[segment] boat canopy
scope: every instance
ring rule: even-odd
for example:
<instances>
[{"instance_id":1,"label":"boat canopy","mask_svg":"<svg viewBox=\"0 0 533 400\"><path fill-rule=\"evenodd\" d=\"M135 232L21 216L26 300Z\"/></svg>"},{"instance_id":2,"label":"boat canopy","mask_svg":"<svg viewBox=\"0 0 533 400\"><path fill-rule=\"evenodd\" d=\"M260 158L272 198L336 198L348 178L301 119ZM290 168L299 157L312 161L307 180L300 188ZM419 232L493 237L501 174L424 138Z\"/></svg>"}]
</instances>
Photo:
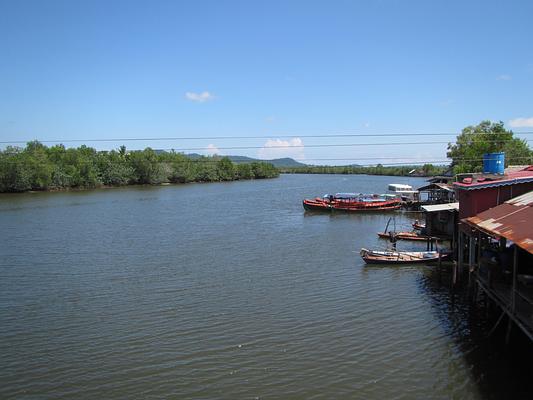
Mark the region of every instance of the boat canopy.
<instances>
[{"instance_id":1,"label":"boat canopy","mask_svg":"<svg viewBox=\"0 0 533 400\"><path fill-rule=\"evenodd\" d=\"M338 193L334 195L335 198L340 199L346 199L357 198L363 196L363 194L359 193Z\"/></svg>"},{"instance_id":2,"label":"boat canopy","mask_svg":"<svg viewBox=\"0 0 533 400\"><path fill-rule=\"evenodd\" d=\"M413 187L409 185L403 184L389 184L388 186L388 190L392 192L399 193L416 193L417 191L412 189L414 188Z\"/></svg>"}]
</instances>

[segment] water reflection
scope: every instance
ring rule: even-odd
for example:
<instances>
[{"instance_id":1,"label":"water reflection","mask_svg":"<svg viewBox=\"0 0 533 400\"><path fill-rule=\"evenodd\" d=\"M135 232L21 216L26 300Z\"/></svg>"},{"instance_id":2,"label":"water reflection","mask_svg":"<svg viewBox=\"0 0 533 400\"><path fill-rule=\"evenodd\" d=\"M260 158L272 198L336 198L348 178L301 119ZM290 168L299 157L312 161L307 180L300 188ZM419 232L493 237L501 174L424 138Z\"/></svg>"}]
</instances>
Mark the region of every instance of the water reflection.
<instances>
[{"instance_id":1,"label":"water reflection","mask_svg":"<svg viewBox=\"0 0 533 400\"><path fill-rule=\"evenodd\" d=\"M130 188L79 193L30 194L0 199L0 310L1 398L181 398L433 398L484 398L490 392L520 394L521 380L491 372L493 353L482 351L484 345L496 348L504 323L486 341L477 341L494 325L491 319L475 321L468 311L471 306L460 292L450 293L447 273L436 274L436 266L366 267L359 255L360 247L377 248L387 245L375 235L386 226L390 214L357 215L343 214L309 216L303 212L301 200L316 193L347 191L347 186L367 192L380 192L391 177L282 176L278 180L146 188ZM424 249L424 244L400 243L402 249ZM412 217L398 213L398 224L408 224ZM497 383L505 381L504 389L497 391Z\"/></svg>"},{"instance_id":2,"label":"water reflection","mask_svg":"<svg viewBox=\"0 0 533 400\"><path fill-rule=\"evenodd\" d=\"M464 358L473 380L478 386L485 399L530 399L533 391L533 354L531 342L515 325L512 329L509 344L506 346L507 319L499 308L491 305L486 296L480 293L476 293L474 285L469 284L467 274L454 286L452 282L451 268L446 266L425 269L419 276L419 286L421 293L428 298L445 334L453 338L459 354Z\"/></svg>"}]
</instances>

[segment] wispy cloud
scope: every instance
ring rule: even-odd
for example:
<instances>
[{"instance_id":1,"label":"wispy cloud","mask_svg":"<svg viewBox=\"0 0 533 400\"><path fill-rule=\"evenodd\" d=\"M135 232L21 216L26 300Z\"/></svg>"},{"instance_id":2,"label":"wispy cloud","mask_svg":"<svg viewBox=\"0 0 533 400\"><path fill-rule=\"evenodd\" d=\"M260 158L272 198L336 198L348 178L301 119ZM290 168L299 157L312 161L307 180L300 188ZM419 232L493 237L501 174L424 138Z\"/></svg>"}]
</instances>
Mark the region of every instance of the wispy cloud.
<instances>
[{"instance_id":1,"label":"wispy cloud","mask_svg":"<svg viewBox=\"0 0 533 400\"><path fill-rule=\"evenodd\" d=\"M445 107L452 106L450 105L454 104L454 100L452 99L447 99L445 100L444 100L439 103L441 105L439 106Z\"/></svg>"},{"instance_id":2,"label":"wispy cloud","mask_svg":"<svg viewBox=\"0 0 533 400\"><path fill-rule=\"evenodd\" d=\"M208 144L208 145L205 151L208 155L221 155L221 153L217 146L216 146L213 144Z\"/></svg>"},{"instance_id":3,"label":"wispy cloud","mask_svg":"<svg viewBox=\"0 0 533 400\"><path fill-rule=\"evenodd\" d=\"M506 74L502 74L498 76L497 79L498 80L508 81L512 79L512 77L510 75Z\"/></svg>"},{"instance_id":4,"label":"wispy cloud","mask_svg":"<svg viewBox=\"0 0 533 400\"><path fill-rule=\"evenodd\" d=\"M185 95L186 98L191 101L201 103L212 100L216 97L213 94L207 91L205 91L200 93L190 92L186 92Z\"/></svg>"},{"instance_id":5,"label":"wispy cloud","mask_svg":"<svg viewBox=\"0 0 533 400\"><path fill-rule=\"evenodd\" d=\"M289 140L273 139L267 140L263 147L258 151L258 157L261 159L269 159L289 157L299 160L305 160L304 143L300 138L294 138Z\"/></svg>"},{"instance_id":6,"label":"wispy cloud","mask_svg":"<svg viewBox=\"0 0 533 400\"><path fill-rule=\"evenodd\" d=\"M531 118L519 118L513 119L508 122L509 126L515 128L523 128L527 127L528 128L533 127L533 117L529 117Z\"/></svg>"}]
</instances>

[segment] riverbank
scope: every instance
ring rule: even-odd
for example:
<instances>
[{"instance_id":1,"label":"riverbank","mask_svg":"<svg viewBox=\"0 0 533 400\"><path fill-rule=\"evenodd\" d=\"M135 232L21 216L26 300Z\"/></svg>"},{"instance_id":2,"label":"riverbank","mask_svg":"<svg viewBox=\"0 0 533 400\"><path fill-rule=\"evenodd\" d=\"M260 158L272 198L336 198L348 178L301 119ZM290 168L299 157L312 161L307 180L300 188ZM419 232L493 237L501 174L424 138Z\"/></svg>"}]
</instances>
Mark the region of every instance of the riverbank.
<instances>
[{"instance_id":1,"label":"riverbank","mask_svg":"<svg viewBox=\"0 0 533 400\"><path fill-rule=\"evenodd\" d=\"M294 174L355 174L353 175L404 176L427 177L444 174L449 167L442 165L431 165L433 164L418 165L385 166L379 164L375 166L361 166L357 165L339 166L313 166L283 167L279 168L281 173Z\"/></svg>"},{"instance_id":2,"label":"riverbank","mask_svg":"<svg viewBox=\"0 0 533 400\"><path fill-rule=\"evenodd\" d=\"M62 145L48 147L38 142L29 142L25 148L9 147L0 153L0 192L52 191L77 189L92 189L100 187L112 187L147 184L153 185L169 183L212 182L273 178L279 176L279 172L272 164L261 162L235 164L228 157L212 156L199 156L192 158L180 153L159 151L148 148L141 151L129 151L123 146L117 151L98 151L91 147L66 148Z\"/></svg>"}]
</instances>

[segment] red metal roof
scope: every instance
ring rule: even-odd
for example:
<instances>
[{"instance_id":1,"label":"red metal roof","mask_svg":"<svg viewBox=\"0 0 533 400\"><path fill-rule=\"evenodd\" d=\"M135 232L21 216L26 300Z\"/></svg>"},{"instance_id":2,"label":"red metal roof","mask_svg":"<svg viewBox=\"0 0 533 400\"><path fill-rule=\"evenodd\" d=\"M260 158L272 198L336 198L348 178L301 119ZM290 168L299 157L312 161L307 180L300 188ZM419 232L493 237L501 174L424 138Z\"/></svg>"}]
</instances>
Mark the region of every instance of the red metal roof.
<instances>
[{"instance_id":1,"label":"red metal roof","mask_svg":"<svg viewBox=\"0 0 533 400\"><path fill-rule=\"evenodd\" d=\"M481 189L488 187L493 187L516 184L520 183L533 182L533 164L521 170L513 170L508 172L499 179L494 179L492 174L489 179L482 175L474 178L476 179L466 179L462 182L454 182L454 187L458 189L470 190Z\"/></svg>"},{"instance_id":2,"label":"red metal roof","mask_svg":"<svg viewBox=\"0 0 533 400\"><path fill-rule=\"evenodd\" d=\"M504 203L471 217L463 219L462 221L493 236L504 237L512 241L525 250L533 254L533 191L507 201Z\"/></svg>"}]
</instances>

